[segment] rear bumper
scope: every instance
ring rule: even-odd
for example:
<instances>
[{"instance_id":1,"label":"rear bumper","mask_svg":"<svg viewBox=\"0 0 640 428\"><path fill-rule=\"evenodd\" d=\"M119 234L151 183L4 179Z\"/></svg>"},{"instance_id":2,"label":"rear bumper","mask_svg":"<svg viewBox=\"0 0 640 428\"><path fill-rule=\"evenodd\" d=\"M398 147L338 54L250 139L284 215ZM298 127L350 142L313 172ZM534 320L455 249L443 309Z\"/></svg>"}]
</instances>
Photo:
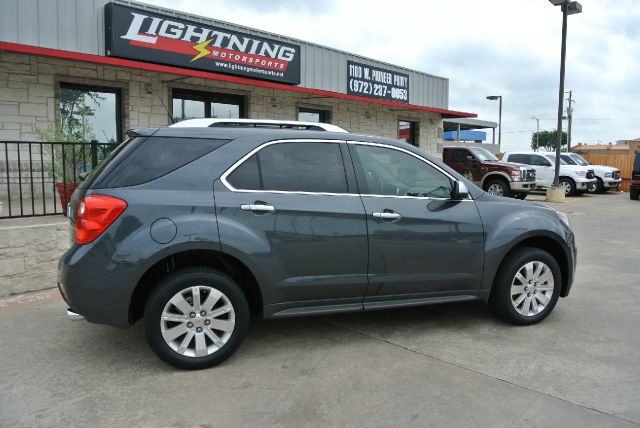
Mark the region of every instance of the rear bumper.
<instances>
[{"instance_id":1,"label":"rear bumper","mask_svg":"<svg viewBox=\"0 0 640 428\"><path fill-rule=\"evenodd\" d=\"M78 319L83 318L90 322L110 325L118 327L127 327L129 323L129 308L131 292L126 282L119 278L117 272L104 271L104 266L110 266L89 250L88 246L74 246L59 259L57 283L60 293L69 307L67 314L71 319Z\"/></svg>"}]
</instances>

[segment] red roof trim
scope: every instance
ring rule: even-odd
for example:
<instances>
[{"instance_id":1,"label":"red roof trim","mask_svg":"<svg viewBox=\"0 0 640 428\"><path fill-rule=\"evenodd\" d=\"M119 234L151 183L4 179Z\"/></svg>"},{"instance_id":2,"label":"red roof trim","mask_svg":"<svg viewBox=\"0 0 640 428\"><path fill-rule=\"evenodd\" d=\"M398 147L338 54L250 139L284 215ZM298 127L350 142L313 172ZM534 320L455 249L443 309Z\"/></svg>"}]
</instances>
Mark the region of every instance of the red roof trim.
<instances>
[{"instance_id":1,"label":"red roof trim","mask_svg":"<svg viewBox=\"0 0 640 428\"><path fill-rule=\"evenodd\" d=\"M445 117L477 117L477 114L401 103L374 99L329 91L308 88L246 78L169 66L105 56L73 52L27 45L5 42L0 42L0 50L81 61L152 71L188 76L247 85L316 95L383 105L400 108L440 113Z\"/></svg>"}]
</instances>

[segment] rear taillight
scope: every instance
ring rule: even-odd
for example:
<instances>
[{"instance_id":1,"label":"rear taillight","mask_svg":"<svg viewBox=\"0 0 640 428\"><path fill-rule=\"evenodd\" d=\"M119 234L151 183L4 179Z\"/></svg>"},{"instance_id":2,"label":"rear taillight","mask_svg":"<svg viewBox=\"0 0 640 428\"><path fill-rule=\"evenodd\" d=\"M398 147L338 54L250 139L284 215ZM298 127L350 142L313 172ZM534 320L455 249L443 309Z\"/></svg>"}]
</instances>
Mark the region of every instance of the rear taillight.
<instances>
[{"instance_id":1,"label":"rear taillight","mask_svg":"<svg viewBox=\"0 0 640 428\"><path fill-rule=\"evenodd\" d=\"M75 243L81 245L87 244L93 241L105 231L119 216L127 207L127 203L124 200L110 196L96 194L87 196L79 201L77 207L75 223Z\"/></svg>"}]
</instances>

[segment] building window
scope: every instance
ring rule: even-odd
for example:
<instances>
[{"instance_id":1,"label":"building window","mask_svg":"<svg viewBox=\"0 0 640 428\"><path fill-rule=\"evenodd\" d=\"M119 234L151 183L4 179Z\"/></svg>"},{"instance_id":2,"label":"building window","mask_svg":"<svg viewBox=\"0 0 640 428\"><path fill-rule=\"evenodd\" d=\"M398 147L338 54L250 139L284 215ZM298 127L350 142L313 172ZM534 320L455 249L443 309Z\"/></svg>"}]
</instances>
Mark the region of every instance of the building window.
<instances>
[{"instance_id":1,"label":"building window","mask_svg":"<svg viewBox=\"0 0 640 428\"><path fill-rule=\"evenodd\" d=\"M320 109L298 108L298 120L301 121L308 122L325 123L329 123L329 117L330 119L329 111Z\"/></svg>"},{"instance_id":2,"label":"building window","mask_svg":"<svg viewBox=\"0 0 640 428\"><path fill-rule=\"evenodd\" d=\"M241 118L245 117L244 108L244 97L235 95L182 90L174 89L172 95L173 121L177 122L188 119L197 118Z\"/></svg>"},{"instance_id":3,"label":"building window","mask_svg":"<svg viewBox=\"0 0 640 428\"><path fill-rule=\"evenodd\" d=\"M118 89L77 85L61 83L59 100L60 114L60 137L66 141L85 141L96 140L107 143L115 143L120 141L121 127L119 110L120 102L120 94Z\"/></svg>"},{"instance_id":4,"label":"building window","mask_svg":"<svg viewBox=\"0 0 640 428\"><path fill-rule=\"evenodd\" d=\"M418 146L417 130L417 123L412 121L407 121L399 120L398 123L398 139L406 142L414 146Z\"/></svg>"}]
</instances>

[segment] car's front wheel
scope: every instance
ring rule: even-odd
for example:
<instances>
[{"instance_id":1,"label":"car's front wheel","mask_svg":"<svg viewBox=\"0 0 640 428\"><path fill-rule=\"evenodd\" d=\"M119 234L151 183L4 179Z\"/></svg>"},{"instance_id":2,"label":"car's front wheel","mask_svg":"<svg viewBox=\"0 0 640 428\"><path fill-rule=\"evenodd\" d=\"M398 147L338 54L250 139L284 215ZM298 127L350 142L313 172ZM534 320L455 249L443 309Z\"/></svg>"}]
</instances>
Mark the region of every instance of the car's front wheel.
<instances>
[{"instance_id":1,"label":"car's front wheel","mask_svg":"<svg viewBox=\"0 0 640 428\"><path fill-rule=\"evenodd\" d=\"M561 289L561 273L557 261L547 252L537 248L523 247L517 249L505 259L495 279L490 299L490 303L495 312L499 317L512 324L519 325L527 325L536 323L546 318L556 305Z\"/></svg>"},{"instance_id":2,"label":"car's front wheel","mask_svg":"<svg viewBox=\"0 0 640 428\"><path fill-rule=\"evenodd\" d=\"M559 185L564 189L565 195L566 196L573 196L576 192L576 187L575 183L572 179L564 177L559 178Z\"/></svg>"},{"instance_id":3,"label":"car's front wheel","mask_svg":"<svg viewBox=\"0 0 640 428\"><path fill-rule=\"evenodd\" d=\"M487 180L484 186L484 190L488 193L495 196L499 196L510 197L511 195L511 190L509 185L507 181L503 179L497 178L492 178Z\"/></svg>"},{"instance_id":4,"label":"car's front wheel","mask_svg":"<svg viewBox=\"0 0 640 428\"><path fill-rule=\"evenodd\" d=\"M242 291L231 278L219 271L205 267L194 267L175 271L160 282L147 301L144 314L144 324L146 337L151 348L162 360L176 367L184 369L200 369L214 366L224 361L235 352L242 342L248 329L250 315L246 299Z\"/></svg>"}]
</instances>

